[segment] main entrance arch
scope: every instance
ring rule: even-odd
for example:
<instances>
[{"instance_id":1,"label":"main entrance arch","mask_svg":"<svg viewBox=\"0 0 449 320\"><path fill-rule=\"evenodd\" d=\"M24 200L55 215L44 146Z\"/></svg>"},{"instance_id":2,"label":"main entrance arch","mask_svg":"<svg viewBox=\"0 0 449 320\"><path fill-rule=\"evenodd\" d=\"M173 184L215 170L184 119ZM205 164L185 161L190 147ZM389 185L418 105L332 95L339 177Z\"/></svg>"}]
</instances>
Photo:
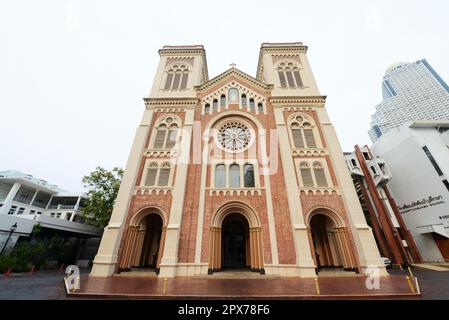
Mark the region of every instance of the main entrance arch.
<instances>
[{"instance_id":1,"label":"main entrance arch","mask_svg":"<svg viewBox=\"0 0 449 320\"><path fill-rule=\"evenodd\" d=\"M119 267L119 271L129 271L133 268L147 268L154 269L158 273L161 259L164 247L166 229L163 216L158 210L147 209L138 213L132 220L129 226L126 234L122 253L120 258Z\"/></svg>"},{"instance_id":2,"label":"main entrance arch","mask_svg":"<svg viewBox=\"0 0 449 320\"><path fill-rule=\"evenodd\" d=\"M348 238L347 230L341 218L335 213L327 209L315 209L309 216L309 234L311 245L312 254L316 264L318 271L322 268L343 268L348 271L357 270L356 260Z\"/></svg>"},{"instance_id":3,"label":"main entrance arch","mask_svg":"<svg viewBox=\"0 0 449 320\"><path fill-rule=\"evenodd\" d=\"M238 202L233 202L224 205L217 211L213 217L210 232L209 269L209 274L220 271L224 269L245 268L264 274L262 243L260 222L256 214L248 205Z\"/></svg>"}]
</instances>

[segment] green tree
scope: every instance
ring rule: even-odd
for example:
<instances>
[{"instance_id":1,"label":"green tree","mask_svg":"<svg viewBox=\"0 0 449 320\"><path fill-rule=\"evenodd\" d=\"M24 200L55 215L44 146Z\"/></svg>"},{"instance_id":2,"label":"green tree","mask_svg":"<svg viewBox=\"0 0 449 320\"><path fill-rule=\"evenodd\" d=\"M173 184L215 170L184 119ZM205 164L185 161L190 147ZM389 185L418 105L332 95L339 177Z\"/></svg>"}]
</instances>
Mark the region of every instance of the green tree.
<instances>
[{"instance_id":1,"label":"green tree","mask_svg":"<svg viewBox=\"0 0 449 320\"><path fill-rule=\"evenodd\" d=\"M104 228L109 222L123 175L123 169L116 167L110 171L98 166L95 170L88 175L83 177L82 181L84 186L88 189L88 199L82 211L83 217L86 223L93 225L99 228Z\"/></svg>"}]
</instances>

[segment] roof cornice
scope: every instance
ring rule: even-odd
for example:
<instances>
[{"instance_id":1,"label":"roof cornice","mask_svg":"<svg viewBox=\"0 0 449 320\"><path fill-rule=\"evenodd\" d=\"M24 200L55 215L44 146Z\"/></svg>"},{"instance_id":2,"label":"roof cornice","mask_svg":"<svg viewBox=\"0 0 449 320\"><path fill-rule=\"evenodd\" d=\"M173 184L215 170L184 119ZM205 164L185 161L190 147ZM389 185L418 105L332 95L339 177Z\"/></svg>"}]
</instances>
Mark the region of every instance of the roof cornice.
<instances>
[{"instance_id":1,"label":"roof cornice","mask_svg":"<svg viewBox=\"0 0 449 320\"><path fill-rule=\"evenodd\" d=\"M273 85L264 83L257 79L247 74L236 68L233 67L222 73L210 80L206 82L201 85L193 87L198 91L203 91L208 89L214 86L225 79L234 76L247 82L260 89L265 91L269 91L273 89Z\"/></svg>"},{"instance_id":2,"label":"roof cornice","mask_svg":"<svg viewBox=\"0 0 449 320\"><path fill-rule=\"evenodd\" d=\"M326 96L303 96L289 97L285 97L279 96L281 97L269 97L268 99L273 106L279 105L286 106L301 104L320 104L324 105L326 101Z\"/></svg>"},{"instance_id":3,"label":"roof cornice","mask_svg":"<svg viewBox=\"0 0 449 320\"><path fill-rule=\"evenodd\" d=\"M144 102L147 109L153 108L164 107L175 107L188 108L190 107L195 108L201 99L197 98L143 98Z\"/></svg>"}]
</instances>

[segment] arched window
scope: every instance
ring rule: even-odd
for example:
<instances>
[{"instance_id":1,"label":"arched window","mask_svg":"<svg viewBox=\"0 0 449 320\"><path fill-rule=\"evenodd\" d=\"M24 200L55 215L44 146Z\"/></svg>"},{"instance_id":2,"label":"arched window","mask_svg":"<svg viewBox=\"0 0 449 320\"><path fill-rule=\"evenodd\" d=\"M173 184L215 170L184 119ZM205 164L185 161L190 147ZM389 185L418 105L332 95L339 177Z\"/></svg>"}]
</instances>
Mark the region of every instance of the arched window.
<instances>
[{"instance_id":1,"label":"arched window","mask_svg":"<svg viewBox=\"0 0 449 320\"><path fill-rule=\"evenodd\" d=\"M312 124L303 118L305 117L298 115L289 120L289 125L290 129L294 147L297 148L317 148L317 146L313 130Z\"/></svg>"},{"instance_id":2,"label":"arched window","mask_svg":"<svg viewBox=\"0 0 449 320\"><path fill-rule=\"evenodd\" d=\"M247 99L245 94L242 94L241 98L242 100L241 99L242 103L242 106L245 107L247 106Z\"/></svg>"},{"instance_id":3,"label":"arched window","mask_svg":"<svg viewBox=\"0 0 449 320\"><path fill-rule=\"evenodd\" d=\"M264 109L263 111L263 104L262 103L258 103L258 111L259 113L263 113Z\"/></svg>"},{"instance_id":4,"label":"arched window","mask_svg":"<svg viewBox=\"0 0 449 320\"><path fill-rule=\"evenodd\" d=\"M145 186L153 186L155 185L158 168L158 164L156 163L151 163L149 166L146 177L145 182Z\"/></svg>"},{"instance_id":5,"label":"arched window","mask_svg":"<svg viewBox=\"0 0 449 320\"><path fill-rule=\"evenodd\" d=\"M286 87L302 87L304 86L301 77L300 73L300 69L294 63L290 62L282 62L284 63L280 63L277 69L278 74L281 87L285 88Z\"/></svg>"},{"instance_id":6,"label":"arched window","mask_svg":"<svg viewBox=\"0 0 449 320\"><path fill-rule=\"evenodd\" d=\"M215 167L215 187L218 188L222 188L226 187L226 168L224 164L220 164Z\"/></svg>"},{"instance_id":7,"label":"arched window","mask_svg":"<svg viewBox=\"0 0 449 320\"><path fill-rule=\"evenodd\" d=\"M328 187L328 185L324 170L323 165L319 162L314 162L313 167L314 168L315 180L317 184L317 187Z\"/></svg>"},{"instance_id":8,"label":"arched window","mask_svg":"<svg viewBox=\"0 0 449 320\"><path fill-rule=\"evenodd\" d=\"M223 95L221 95L220 100L220 106L222 107L226 106L226 97L223 93Z\"/></svg>"},{"instance_id":9,"label":"arched window","mask_svg":"<svg viewBox=\"0 0 449 320\"><path fill-rule=\"evenodd\" d=\"M235 88L230 88L228 92L228 98L230 103L234 103L238 102L239 93L237 89Z\"/></svg>"},{"instance_id":10,"label":"arched window","mask_svg":"<svg viewBox=\"0 0 449 320\"><path fill-rule=\"evenodd\" d=\"M170 165L171 164L167 162L162 164L159 174L158 186L168 186L171 168Z\"/></svg>"},{"instance_id":11,"label":"arched window","mask_svg":"<svg viewBox=\"0 0 449 320\"><path fill-rule=\"evenodd\" d=\"M207 113L211 112L210 111L210 105L208 102L205 106L204 112Z\"/></svg>"},{"instance_id":12,"label":"arched window","mask_svg":"<svg viewBox=\"0 0 449 320\"><path fill-rule=\"evenodd\" d=\"M173 117L170 116L163 119L159 125L156 130L153 148L156 149L169 149L173 148L176 144L178 133L179 126Z\"/></svg>"},{"instance_id":13,"label":"arched window","mask_svg":"<svg viewBox=\"0 0 449 320\"><path fill-rule=\"evenodd\" d=\"M215 99L213 101L213 112L216 112L218 109L218 101L219 100Z\"/></svg>"},{"instance_id":14,"label":"arched window","mask_svg":"<svg viewBox=\"0 0 449 320\"><path fill-rule=\"evenodd\" d=\"M229 186L232 188L240 188L240 168L238 164L233 164L230 166L229 173Z\"/></svg>"},{"instance_id":15,"label":"arched window","mask_svg":"<svg viewBox=\"0 0 449 320\"><path fill-rule=\"evenodd\" d=\"M244 187L250 188L254 188L255 186L254 172L254 168L252 164L246 164L244 167Z\"/></svg>"},{"instance_id":16,"label":"arched window","mask_svg":"<svg viewBox=\"0 0 449 320\"><path fill-rule=\"evenodd\" d=\"M304 187L313 187L314 185L310 167L308 163L306 162L301 162L300 165L300 171L302 183Z\"/></svg>"},{"instance_id":17,"label":"arched window","mask_svg":"<svg viewBox=\"0 0 449 320\"><path fill-rule=\"evenodd\" d=\"M255 104L254 99L251 98L249 101L250 109L250 111L255 111Z\"/></svg>"},{"instance_id":18,"label":"arched window","mask_svg":"<svg viewBox=\"0 0 449 320\"><path fill-rule=\"evenodd\" d=\"M355 159L351 159L351 162L353 167L357 167L357 163L356 163Z\"/></svg>"},{"instance_id":19,"label":"arched window","mask_svg":"<svg viewBox=\"0 0 449 320\"><path fill-rule=\"evenodd\" d=\"M185 65L173 65L167 72L166 82L165 83L164 90L171 90L186 89L188 81L189 71L188 67Z\"/></svg>"}]
</instances>

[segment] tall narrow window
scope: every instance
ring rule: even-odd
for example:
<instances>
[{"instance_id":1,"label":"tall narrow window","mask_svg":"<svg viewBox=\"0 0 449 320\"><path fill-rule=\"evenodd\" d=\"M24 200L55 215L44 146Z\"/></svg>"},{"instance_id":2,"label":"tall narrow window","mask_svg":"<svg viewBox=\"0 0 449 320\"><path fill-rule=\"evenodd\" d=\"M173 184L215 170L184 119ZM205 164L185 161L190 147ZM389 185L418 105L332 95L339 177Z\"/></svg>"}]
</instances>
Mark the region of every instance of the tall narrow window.
<instances>
[{"instance_id":1,"label":"tall narrow window","mask_svg":"<svg viewBox=\"0 0 449 320\"><path fill-rule=\"evenodd\" d=\"M183 72L182 76L181 85L181 89L185 89L187 86L188 78L188 74L189 76L188 72Z\"/></svg>"},{"instance_id":2,"label":"tall narrow window","mask_svg":"<svg viewBox=\"0 0 449 320\"><path fill-rule=\"evenodd\" d=\"M172 126L168 131L168 135L166 144L165 148L170 149L171 147L172 149L174 145L175 147L177 135L178 129L175 127L177 126Z\"/></svg>"},{"instance_id":3,"label":"tall narrow window","mask_svg":"<svg viewBox=\"0 0 449 320\"><path fill-rule=\"evenodd\" d=\"M220 100L220 106L222 107L226 106L226 97L225 95L221 95Z\"/></svg>"},{"instance_id":4,"label":"tall narrow window","mask_svg":"<svg viewBox=\"0 0 449 320\"><path fill-rule=\"evenodd\" d=\"M169 179L170 175L170 164L166 163L164 163L161 168L159 174L158 186L168 186Z\"/></svg>"},{"instance_id":5,"label":"tall narrow window","mask_svg":"<svg viewBox=\"0 0 449 320\"><path fill-rule=\"evenodd\" d=\"M294 127L291 129L292 135L292 136L295 148L304 148L304 143L301 130L299 127Z\"/></svg>"},{"instance_id":6,"label":"tall narrow window","mask_svg":"<svg viewBox=\"0 0 449 320\"><path fill-rule=\"evenodd\" d=\"M167 75L166 81L164 89L166 90L170 90L171 88L172 81L173 77L173 73L169 72Z\"/></svg>"},{"instance_id":7,"label":"tall narrow window","mask_svg":"<svg viewBox=\"0 0 449 320\"><path fill-rule=\"evenodd\" d=\"M304 187L313 187L314 185L310 167L309 167L308 163L301 163L300 166L300 170L302 182Z\"/></svg>"},{"instance_id":8,"label":"tall narrow window","mask_svg":"<svg viewBox=\"0 0 449 320\"><path fill-rule=\"evenodd\" d=\"M157 163L151 163L148 169L145 181L145 186L154 186L155 184L158 168L158 167Z\"/></svg>"},{"instance_id":9,"label":"tall narrow window","mask_svg":"<svg viewBox=\"0 0 449 320\"><path fill-rule=\"evenodd\" d=\"M326 187L328 186L327 181L324 170L323 166L319 163L318 162L314 164L314 169L315 179L318 187Z\"/></svg>"},{"instance_id":10,"label":"tall narrow window","mask_svg":"<svg viewBox=\"0 0 449 320\"><path fill-rule=\"evenodd\" d=\"M439 176L443 176L443 173L441 169L435 160L433 156L427 146L424 146L423 149L426 155L431 163L438 174Z\"/></svg>"},{"instance_id":11,"label":"tall narrow window","mask_svg":"<svg viewBox=\"0 0 449 320\"><path fill-rule=\"evenodd\" d=\"M263 104L262 103L258 103L258 111L259 113L263 113Z\"/></svg>"},{"instance_id":12,"label":"tall narrow window","mask_svg":"<svg viewBox=\"0 0 449 320\"><path fill-rule=\"evenodd\" d=\"M157 130L154 145L154 149L162 149L164 146L165 139L167 131L165 125L161 125Z\"/></svg>"},{"instance_id":13,"label":"tall narrow window","mask_svg":"<svg viewBox=\"0 0 449 320\"><path fill-rule=\"evenodd\" d=\"M295 87L295 85L292 73L291 71L285 71L289 87Z\"/></svg>"},{"instance_id":14,"label":"tall narrow window","mask_svg":"<svg viewBox=\"0 0 449 320\"><path fill-rule=\"evenodd\" d=\"M281 86L281 87L285 88L283 87L287 87L287 85L285 77L284 71L278 71L279 78Z\"/></svg>"},{"instance_id":15,"label":"tall narrow window","mask_svg":"<svg viewBox=\"0 0 449 320\"><path fill-rule=\"evenodd\" d=\"M247 99L245 94L242 94L241 98L242 100L242 106L245 107L247 106Z\"/></svg>"},{"instance_id":16,"label":"tall narrow window","mask_svg":"<svg viewBox=\"0 0 449 320\"><path fill-rule=\"evenodd\" d=\"M240 188L240 169L239 165L235 164L233 164L230 166L229 173L229 186L232 188Z\"/></svg>"},{"instance_id":17,"label":"tall narrow window","mask_svg":"<svg viewBox=\"0 0 449 320\"><path fill-rule=\"evenodd\" d=\"M213 112L216 112L218 109L218 101L219 100L215 99L213 101Z\"/></svg>"},{"instance_id":18,"label":"tall narrow window","mask_svg":"<svg viewBox=\"0 0 449 320\"><path fill-rule=\"evenodd\" d=\"M206 104L205 107L204 111L205 113L209 113L210 111L210 104Z\"/></svg>"},{"instance_id":19,"label":"tall narrow window","mask_svg":"<svg viewBox=\"0 0 449 320\"><path fill-rule=\"evenodd\" d=\"M215 187L218 188L222 188L226 187L226 179L225 175L226 173L226 169L224 164L220 164L215 167Z\"/></svg>"},{"instance_id":20,"label":"tall narrow window","mask_svg":"<svg viewBox=\"0 0 449 320\"><path fill-rule=\"evenodd\" d=\"M251 98L249 101L250 111L255 111L255 104L254 99Z\"/></svg>"},{"instance_id":21,"label":"tall narrow window","mask_svg":"<svg viewBox=\"0 0 449 320\"><path fill-rule=\"evenodd\" d=\"M316 144L313 132L313 130L308 128L309 129L303 129L304 133L304 135L307 147L310 148L316 148Z\"/></svg>"},{"instance_id":22,"label":"tall narrow window","mask_svg":"<svg viewBox=\"0 0 449 320\"><path fill-rule=\"evenodd\" d=\"M294 73L294 76L296 81L297 87L303 87L303 82L302 82L299 70L296 70L292 73Z\"/></svg>"},{"instance_id":23,"label":"tall narrow window","mask_svg":"<svg viewBox=\"0 0 449 320\"><path fill-rule=\"evenodd\" d=\"M173 81L172 90L177 90L179 87L181 73L177 72L178 73L175 73L174 79Z\"/></svg>"},{"instance_id":24,"label":"tall narrow window","mask_svg":"<svg viewBox=\"0 0 449 320\"><path fill-rule=\"evenodd\" d=\"M252 188L255 187L254 170L254 168L252 164L246 164L244 167L244 187L248 188Z\"/></svg>"}]
</instances>

